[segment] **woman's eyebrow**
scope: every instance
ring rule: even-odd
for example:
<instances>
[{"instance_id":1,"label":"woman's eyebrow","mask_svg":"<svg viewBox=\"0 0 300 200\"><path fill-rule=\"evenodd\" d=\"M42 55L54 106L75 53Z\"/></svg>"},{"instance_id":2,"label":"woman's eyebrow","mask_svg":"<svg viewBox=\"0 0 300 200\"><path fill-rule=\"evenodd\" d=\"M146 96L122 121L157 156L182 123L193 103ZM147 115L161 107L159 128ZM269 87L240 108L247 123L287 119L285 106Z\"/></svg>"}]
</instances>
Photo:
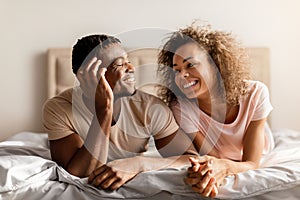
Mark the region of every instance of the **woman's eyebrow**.
<instances>
[{"instance_id":1,"label":"woman's eyebrow","mask_svg":"<svg viewBox=\"0 0 300 200\"><path fill-rule=\"evenodd\" d=\"M190 57L188 57L184 59L183 58L183 63L184 63L189 60L193 58L191 55Z\"/></svg>"},{"instance_id":2,"label":"woman's eyebrow","mask_svg":"<svg viewBox=\"0 0 300 200\"><path fill-rule=\"evenodd\" d=\"M189 60L194 58L191 56L186 58L184 60L183 58L183 63L184 63ZM172 66L175 67L173 66L177 66L177 64L175 62Z\"/></svg>"}]
</instances>

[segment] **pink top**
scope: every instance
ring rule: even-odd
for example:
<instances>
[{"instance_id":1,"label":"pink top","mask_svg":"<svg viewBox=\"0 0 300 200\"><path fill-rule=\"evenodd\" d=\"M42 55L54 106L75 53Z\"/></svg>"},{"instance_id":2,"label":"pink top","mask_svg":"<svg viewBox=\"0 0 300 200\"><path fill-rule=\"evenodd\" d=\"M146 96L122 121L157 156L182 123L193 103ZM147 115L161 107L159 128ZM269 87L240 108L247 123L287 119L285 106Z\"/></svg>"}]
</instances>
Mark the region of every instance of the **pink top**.
<instances>
[{"instance_id":1,"label":"pink top","mask_svg":"<svg viewBox=\"0 0 300 200\"><path fill-rule=\"evenodd\" d=\"M234 122L227 124L221 123L215 120L199 109L198 104L196 99L190 100L186 98L178 98L178 103L171 107L172 110L176 119L180 124L181 128L187 133L201 132L206 138L208 142L205 142L205 146L214 144L215 148L219 151L221 157L233 160L241 160L243 147L242 143L244 135L251 121L259 120L267 117L273 108L270 102L268 88L262 83L258 81L249 81L249 94L244 97L240 100L240 105L238 115ZM274 143L272 134L266 122L265 135L265 145L263 153L267 153L274 147Z\"/></svg>"}]
</instances>

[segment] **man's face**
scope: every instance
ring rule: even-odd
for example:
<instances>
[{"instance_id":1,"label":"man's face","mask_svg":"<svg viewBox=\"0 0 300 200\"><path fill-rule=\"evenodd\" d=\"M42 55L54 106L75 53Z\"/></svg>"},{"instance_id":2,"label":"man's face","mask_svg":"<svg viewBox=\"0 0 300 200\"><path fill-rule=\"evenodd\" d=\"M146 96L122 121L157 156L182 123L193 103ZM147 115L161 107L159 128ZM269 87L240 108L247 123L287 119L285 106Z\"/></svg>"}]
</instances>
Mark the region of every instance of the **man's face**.
<instances>
[{"instance_id":1,"label":"man's face","mask_svg":"<svg viewBox=\"0 0 300 200\"><path fill-rule=\"evenodd\" d=\"M133 94L135 90L135 86L134 67L128 60L127 54L124 49L119 45L121 44L112 44L105 48L101 50L100 49L100 53L99 57L102 61L102 63L100 67L106 67L107 69L105 76L115 95L120 96L126 96L131 95Z\"/></svg>"}]
</instances>

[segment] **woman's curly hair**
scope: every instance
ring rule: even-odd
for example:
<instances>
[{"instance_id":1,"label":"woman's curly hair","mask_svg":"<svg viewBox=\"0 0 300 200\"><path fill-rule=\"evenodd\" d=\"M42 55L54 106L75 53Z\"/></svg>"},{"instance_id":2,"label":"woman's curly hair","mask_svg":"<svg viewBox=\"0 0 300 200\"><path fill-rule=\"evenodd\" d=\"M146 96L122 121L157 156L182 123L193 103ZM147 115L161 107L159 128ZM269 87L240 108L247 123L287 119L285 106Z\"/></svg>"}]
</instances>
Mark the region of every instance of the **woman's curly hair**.
<instances>
[{"instance_id":1,"label":"woman's curly hair","mask_svg":"<svg viewBox=\"0 0 300 200\"><path fill-rule=\"evenodd\" d=\"M225 97L228 104L233 105L238 105L241 97L247 93L247 83L244 81L250 79L249 66L249 58L244 47L233 37L231 33L216 30L212 30L209 24L198 25L195 23L185 28L172 33L168 40L158 54L158 74L162 81L162 86L159 88L158 93L159 97L169 105L171 102L176 101L177 96L185 96L176 85L175 82L175 76L172 69L173 63L173 57L176 50L183 45L191 42L196 43L207 52L208 56L210 56L215 65L218 69L220 73L221 79L223 82L226 94Z\"/></svg>"}]
</instances>

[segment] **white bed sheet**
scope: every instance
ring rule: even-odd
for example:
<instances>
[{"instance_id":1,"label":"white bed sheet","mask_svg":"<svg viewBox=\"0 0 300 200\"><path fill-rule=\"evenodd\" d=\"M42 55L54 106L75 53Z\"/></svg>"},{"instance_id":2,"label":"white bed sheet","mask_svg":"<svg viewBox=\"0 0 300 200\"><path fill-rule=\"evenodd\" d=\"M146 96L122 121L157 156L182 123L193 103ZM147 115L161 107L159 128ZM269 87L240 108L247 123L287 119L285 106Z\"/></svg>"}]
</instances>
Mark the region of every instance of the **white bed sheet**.
<instances>
[{"instance_id":1,"label":"white bed sheet","mask_svg":"<svg viewBox=\"0 0 300 200\"><path fill-rule=\"evenodd\" d=\"M39 134L28 132L23 132L5 141L0 143L0 199L90 199L177 199L204 199L190 189L183 181L186 172L185 168L179 170L171 169L141 173L117 191L111 192L98 189L86 183L86 178L80 179L71 175L51 160L46 134ZM274 132L275 143L276 145L273 151L262 159L262 168L238 174L234 176L227 177L224 185L220 188L219 199L257 199L261 200L286 199L291 200L300 199L300 133L288 130Z\"/></svg>"}]
</instances>

